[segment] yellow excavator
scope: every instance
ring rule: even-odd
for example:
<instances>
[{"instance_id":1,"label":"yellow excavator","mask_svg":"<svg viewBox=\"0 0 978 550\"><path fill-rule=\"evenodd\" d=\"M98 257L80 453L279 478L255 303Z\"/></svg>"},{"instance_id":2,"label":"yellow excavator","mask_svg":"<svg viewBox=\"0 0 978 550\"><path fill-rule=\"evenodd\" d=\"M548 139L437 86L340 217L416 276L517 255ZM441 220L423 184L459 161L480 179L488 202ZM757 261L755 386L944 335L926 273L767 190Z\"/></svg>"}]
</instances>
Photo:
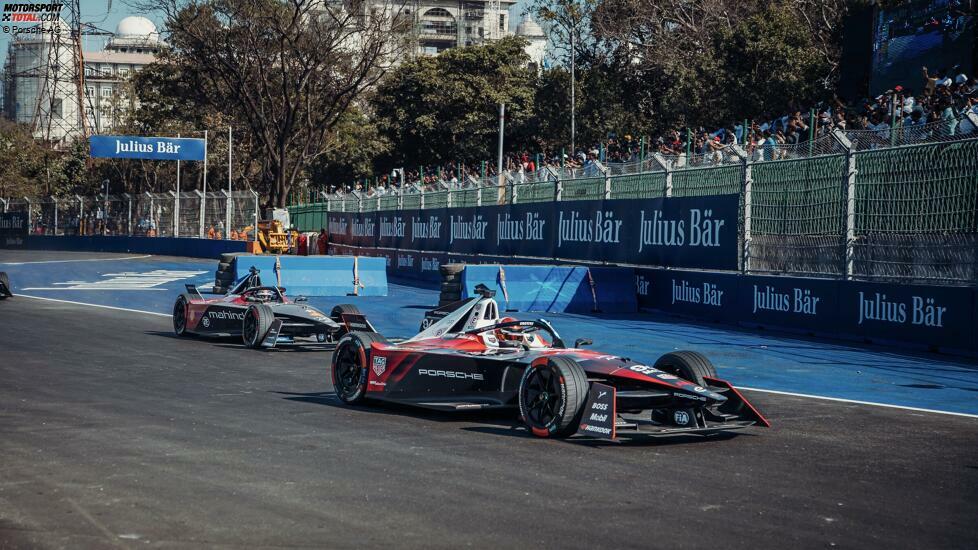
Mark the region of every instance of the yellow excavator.
<instances>
[{"instance_id":1,"label":"yellow excavator","mask_svg":"<svg viewBox=\"0 0 978 550\"><path fill-rule=\"evenodd\" d=\"M272 219L259 220L255 232L255 245L259 248L252 253L279 254L287 254L290 248L298 243L299 232L293 229L284 229L289 224L287 211L283 209L276 209L273 213ZM256 228L248 226L243 230L249 233Z\"/></svg>"}]
</instances>

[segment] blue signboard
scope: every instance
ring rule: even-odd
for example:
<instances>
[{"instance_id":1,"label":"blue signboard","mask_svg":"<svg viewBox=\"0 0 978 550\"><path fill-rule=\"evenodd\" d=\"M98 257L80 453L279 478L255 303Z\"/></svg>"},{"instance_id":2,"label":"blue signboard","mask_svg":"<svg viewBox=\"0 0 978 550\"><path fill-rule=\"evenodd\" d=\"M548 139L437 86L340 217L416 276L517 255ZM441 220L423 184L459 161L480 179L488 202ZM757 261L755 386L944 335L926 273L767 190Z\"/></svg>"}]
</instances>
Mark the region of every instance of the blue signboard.
<instances>
[{"instance_id":1,"label":"blue signboard","mask_svg":"<svg viewBox=\"0 0 978 550\"><path fill-rule=\"evenodd\" d=\"M94 158L124 158L139 159L200 161L204 159L205 153L205 140L192 138L148 137L126 136L90 136L90 155Z\"/></svg>"}]
</instances>

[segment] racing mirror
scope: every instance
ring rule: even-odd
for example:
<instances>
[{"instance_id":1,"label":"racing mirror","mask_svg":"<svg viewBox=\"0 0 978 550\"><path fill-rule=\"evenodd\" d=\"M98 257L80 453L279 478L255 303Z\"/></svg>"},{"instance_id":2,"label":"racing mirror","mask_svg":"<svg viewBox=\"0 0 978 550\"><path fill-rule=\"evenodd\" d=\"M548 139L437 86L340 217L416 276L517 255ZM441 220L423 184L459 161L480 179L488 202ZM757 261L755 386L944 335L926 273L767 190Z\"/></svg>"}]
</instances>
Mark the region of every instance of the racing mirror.
<instances>
[{"instance_id":1,"label":"racing mirror","mask_svg":"<svg viewBox=\"0 0 978 550\"><path fill-rule=\"evenodd\" d=\"M593 344L593 340L586 338L579 338L575 340L574 347L577 348L581 348L584 346L589 346Z\"/></svg>"}]
</instances>

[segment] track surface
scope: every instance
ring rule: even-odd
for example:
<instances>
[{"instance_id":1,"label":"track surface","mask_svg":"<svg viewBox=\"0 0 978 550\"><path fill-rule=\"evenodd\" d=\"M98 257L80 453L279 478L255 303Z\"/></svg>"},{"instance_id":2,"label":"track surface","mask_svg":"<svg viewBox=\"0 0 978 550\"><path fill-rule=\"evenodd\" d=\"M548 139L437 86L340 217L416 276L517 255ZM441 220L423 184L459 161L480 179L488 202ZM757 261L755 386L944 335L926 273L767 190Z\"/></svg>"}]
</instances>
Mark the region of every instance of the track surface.
<instances>
[{"instance_id":1,"label":"track surface","mask_svg":"<svg viewBox=\"0 0 978 550\"><path fill-rule=\"evenodd\" d=\"M776 426L724 440L687 439L616 445L547 441L531 437L508 415L447 415L388 408L348 408L331 397L326 352L295 350L260 352L242 349L236 342L174 338L167 317L19 298L0 302L0 547L366 547L691 547L909 547L974 548L978 540L978 420L752 392L747 393Z\"/></svg>"}]
</instances>

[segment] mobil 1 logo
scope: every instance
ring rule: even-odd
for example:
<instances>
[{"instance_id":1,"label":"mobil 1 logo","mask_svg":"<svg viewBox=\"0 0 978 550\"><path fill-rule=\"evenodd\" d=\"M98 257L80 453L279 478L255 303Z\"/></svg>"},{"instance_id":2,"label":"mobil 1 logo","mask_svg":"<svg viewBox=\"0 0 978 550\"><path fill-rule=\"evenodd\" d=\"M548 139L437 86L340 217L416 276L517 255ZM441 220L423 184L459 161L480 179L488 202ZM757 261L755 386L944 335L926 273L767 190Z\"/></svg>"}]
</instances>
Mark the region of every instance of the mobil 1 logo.
<instances>
[{"instance_id":1,"label":"mobil 1 logo","mask_svg":"<svg viewBox=\"0 0 978 550\"><path fill-rule=\"evenodd\" d=\"M613 440L615 436L615 422L616 418L615 403L615 389L610 386L598 383L591 383L588 398L585 404L577 434L595 438Z\"/></svg>"}]
</instances>

